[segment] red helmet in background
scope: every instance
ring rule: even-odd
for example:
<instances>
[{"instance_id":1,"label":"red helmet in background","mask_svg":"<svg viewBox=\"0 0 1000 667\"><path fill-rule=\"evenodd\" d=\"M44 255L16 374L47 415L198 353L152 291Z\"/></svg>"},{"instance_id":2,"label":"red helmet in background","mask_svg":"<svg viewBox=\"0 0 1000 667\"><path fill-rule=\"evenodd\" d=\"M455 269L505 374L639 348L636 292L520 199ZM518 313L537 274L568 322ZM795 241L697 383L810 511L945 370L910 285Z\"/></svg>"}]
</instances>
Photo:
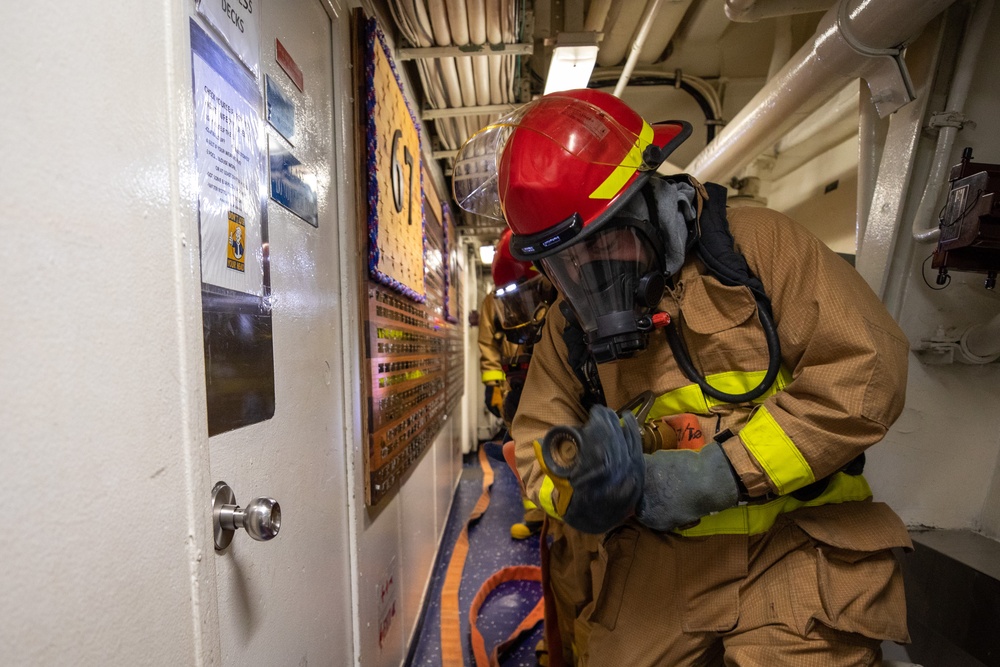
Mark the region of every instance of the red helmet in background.
<instances>
[{"instance_id":1,"label":"red helmet in background","mask_svg":"<svg viewBox=\"0 0 1000 667\"><path fill-rule=\"evenodd\" d=\"M511 230L508 228L503 231L497 244L491 269L494 285L498 288L504 287L512 283L519 283L533 277L541 275L532 263L514 258L510 251Z\"/></svg>"},{"instance_id":2,"label":"red helmet in background","mask_svg":"<svg viewBox=\"0 0 1000 667\"><path fill-rule=\"evenodd\" d=\"M518 345L528 345L537 341L548 308L556 296L551 284L531 263L514 258L510 249L511 230L505 229L497 244L492 265L492 275L495 287L493 294L496 302L497 329L511 342Z\"/></svg>"},{"instance_id":3,"label":"red helmet in background","mask_svg":"<svg viewBox=\"0 0 1000 667\"><path fill-rule=\"evenodd\" d=\"M662 162L691 133L691 125L681 120L651 126L618 98L604 91L584 89L553 93L534 100L475 134L459 151L452 182L456 200L464 210L505 221L513 231L512 256L522 260L536 260L548 256L594 232L639 189Z\"/></svg>"}]
</instances>

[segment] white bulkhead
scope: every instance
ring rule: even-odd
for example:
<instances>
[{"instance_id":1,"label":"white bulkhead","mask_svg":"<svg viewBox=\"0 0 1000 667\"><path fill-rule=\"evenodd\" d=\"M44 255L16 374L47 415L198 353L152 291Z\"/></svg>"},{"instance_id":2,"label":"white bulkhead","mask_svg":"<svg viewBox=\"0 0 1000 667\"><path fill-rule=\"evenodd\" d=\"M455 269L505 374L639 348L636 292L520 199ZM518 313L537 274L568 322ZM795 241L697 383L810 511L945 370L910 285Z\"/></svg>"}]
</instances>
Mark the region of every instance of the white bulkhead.
<instances>
[{"instance_id":1,"label":"white bulkhead","mask_svg":"<svg viewBox=\"0 0 1000 667\"><path fill-rule=\"evenodd\" d=\"M490 284L477 250L496 241L500 231L457 213L451 280L462 288L454 328L465 366L454 375L465 398L450 406L438 430L381 501L369 504L368 300L369 282L364 97L358 86L358 10L380 22L405 96L420 125L424 185L449 200L450 158L471 133L540 88L554 46L595 39L600 51L590 84L617 90L649 120L687 116L696 133L671 160L676 168L729 186L733 202L782 209L852 261L899 322L911 345L906 408L883 442L868 451L866 474L877 498L890 504L910 527L963 531L1000 541L999 296L984 285L988 272L951 269L941 285L931 264L939 218L945 215L949 171L971 147L973 163L1000 164L999 91L992 65L1000 59L1000 14L989 0L651 1L539 0L524 7L526 23L508 24L499 1L480 16L473 1L463 29L428 4L309 0L171 0L149 3L9 3L0 12L0 53L7 69L0 83L0 269L4 291L0 330L0 469L6 503L0 653L3 664L400 665L415 637L463 460L490 428L482 403L475 329L468 321ZM217 428L208 408L226 377L213 371L220 348L206 345L206 294L241 273L235 292L269 312L252 340L269 351L270 403L221 408L236 424ZM224 480L242 506L261 496L280 502L280 530L274 540L255 542L239 528L227 550L216 550L211 489ZM228 217L208 205L213 192L235 196L255 167L264 165L251 218ZM206 108L259 131L240 152L205 129ZM244 230L257 230L258 274L238 268ZM503 42L507 50L473 58L451 49ZM237 253L228 268L206 268L215 251Z\"/></svg>"}]
</instances>

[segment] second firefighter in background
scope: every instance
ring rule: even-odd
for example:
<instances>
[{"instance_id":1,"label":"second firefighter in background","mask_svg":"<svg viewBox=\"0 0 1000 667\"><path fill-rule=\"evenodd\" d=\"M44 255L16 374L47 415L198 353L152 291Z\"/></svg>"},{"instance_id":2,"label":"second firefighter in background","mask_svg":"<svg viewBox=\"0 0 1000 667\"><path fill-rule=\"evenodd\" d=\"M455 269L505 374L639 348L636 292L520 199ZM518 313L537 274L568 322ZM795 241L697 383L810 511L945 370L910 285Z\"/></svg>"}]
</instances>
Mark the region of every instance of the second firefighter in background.
<instances>
[{"instance_id":1,"label":"second firefighter in background","mask_svg":"<svg viewBox=\"0 0 1000 667\"><path fill-rule=\"evenodd\" d=\"M493 442L486 445L493 458L503 460L499 450L504 443L511 441L509 430L524 386L533 346L537 340L548 309L555 295L552 285L530 263L514 259L509 250L510 231L506 229L497 245L491 267L494 289L485 296L480 312L478 344L480 351L481 378L484 385L484 403L487 410L503 421L504 426ZM522 493L524 509L523 521L511 525L511 535L516 539L525 539L540 530L545 513Z\"/></svg>"}]
</instances>

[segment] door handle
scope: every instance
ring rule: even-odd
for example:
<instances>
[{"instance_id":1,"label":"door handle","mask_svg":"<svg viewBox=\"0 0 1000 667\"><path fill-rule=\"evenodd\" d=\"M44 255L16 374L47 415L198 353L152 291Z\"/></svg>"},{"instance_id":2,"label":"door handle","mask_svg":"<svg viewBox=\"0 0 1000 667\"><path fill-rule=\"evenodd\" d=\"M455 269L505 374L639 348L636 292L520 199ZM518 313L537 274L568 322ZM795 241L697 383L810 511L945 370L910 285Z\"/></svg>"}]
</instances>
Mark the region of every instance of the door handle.
<instances>
[{"instance_id":1,"label":"door handle","mask_svg":"<svg viewBox=\"0 0 1000 667\"><path fill-rule=\"evenodd\" d=\"M242 527L255 541L268 541L279 533L281 518L280 504L270 497L259 497L251 500L245 509L237 505L234 492L224 481L218 481L212 489L212 502L215 549L221 551L228 547L236 530Z\"/></svg>"}]
</instances>

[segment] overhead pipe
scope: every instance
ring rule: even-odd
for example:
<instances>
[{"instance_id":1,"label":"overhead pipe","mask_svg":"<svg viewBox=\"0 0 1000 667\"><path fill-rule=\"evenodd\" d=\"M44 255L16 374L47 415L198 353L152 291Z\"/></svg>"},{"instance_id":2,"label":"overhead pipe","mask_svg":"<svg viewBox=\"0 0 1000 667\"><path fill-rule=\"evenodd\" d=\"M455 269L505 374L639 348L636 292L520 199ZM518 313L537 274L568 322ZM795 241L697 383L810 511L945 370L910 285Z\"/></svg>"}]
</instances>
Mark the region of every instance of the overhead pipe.
<instances>
[{"instance_id":1,"label":"overhead pipe","mask_svg":"<svg viewBox=\"0 0 1000 667\"><path fill-rule=\"evenodd\" d=\"M855 248L856 255L861 255L863 243L875 190L881 153L879 146L879 119L871 100L871 93L861 81L856 83L858 90L858 133L859 141L857 178L858 182L856 199Z\"/></svg>"},{"instance_id":2,"label":"overhead pipe","mask_svg":"<svg viewBox=\"0 0 1000 667\"><path fill-rule=\"evenodd\" d=\"M634 6L639 4L639 0L620 0L623 5L627 2L629 10L622 6L612 9L609 13L605 28L602 32L601 49L598 54L597 66L602 68L617 67L622 65L628 58L637 35L643 24L642 16L648 8L648 1L642 0L643 13ZM662 57L669 43L694 0L668 0L651 17L648 32L638 56L638 63L653 63Z\"/></svg>"},{"instance_id":3,"label":"overhead pipe","mask_svg":"<svg viewBox=\"0 0 1000 667\"><path fill-rule=\"evenodd\" d=\"M805 13L824 11L828 10L835 0L726 0L725 12L728 18L735 22L755 22L763 19Z\"/></svg>"},{"instance_id":4,"label":"overhead pipe","mask_svg":"<svg viewBox=\"0 0 1000 667\"><path fill-rule=\"evenodd\" d=\"M988 28L988 20L993 8L993 0L978 0L968 17L947 99L945 111L932 119L932 124L940 127L934 154L925 187L912 223L912 236L915 241L923 243L936 243L941 233L936 217L939 208L938 202L942 187L951 168L951 154L958 132L965 120L963 114L964 107L979 58L979 54Z\"/></svg>"},{"instance_id":5,"label":"overhead pipe","mask_svg":"<svg viewBox=\"0 0 1000 667\"><path fill-rule=\"evenodd\" d=\"M583 29L584 32L603 32L607 18L612 4L611 0L593 0L590 4L587 12Z\"/></svg>"},{"instance_id":6,"label":"overhead pipe","mask_svg":"<svg viewBox=\"0 0 1000 667\"><path fill-rule=\"evenodd\" d=\"M844 86L850 79L866 77L881 115L886 115L909 99L887 84L885 72L872 69L879 66L890 68L894 65L888 53L914 36L931 20L955 0L840 0L845 5L835 5L822 18L812 41L804 45L724 129L687 167L688 173L703 181L725 182ZM860 46L868 55L858 52Z\"/></svg>"},{"instance_id":7,"label":"overhead pipe","mask_svg":"<svg viewBox=\"0 0 1000 667\"><path fill-rule=\"evenodd\" d=\"M856 83L850 82L825 104L821 106L788 132L775 144L774 151L777 156L787 153L804 144L818 137L829 146L838 144L848 139L853 133L853 128L848 135L844 132L835 133L832 137L830 130L836 126L853 125L859 108L859 91Z\"/></svg>"},{"instance_id":8,"label":"overhead pipe","mask_svg":"<svg viewBox=\"0 0 1000 667\"><path fill-rule=\"evenodd\" d=\"M648 0L634 37L630 52L620 77L613 91L613 95L620 98L626 86L644 45L655 17L663 0Z\"/></svg>"},{"instance_id":9,"label":"overhead pipe","mask_svg":"<svg viewBox=\"0 0 1000 667\"><path fill-rule=\"evenodd\" d=\"M790 16L783 16L777 18L774 25L775 31L774 43L767 76L768 80L772 79L777 72L787 63L792 54L792 28Z\"/></svg>"}]
</instances>

